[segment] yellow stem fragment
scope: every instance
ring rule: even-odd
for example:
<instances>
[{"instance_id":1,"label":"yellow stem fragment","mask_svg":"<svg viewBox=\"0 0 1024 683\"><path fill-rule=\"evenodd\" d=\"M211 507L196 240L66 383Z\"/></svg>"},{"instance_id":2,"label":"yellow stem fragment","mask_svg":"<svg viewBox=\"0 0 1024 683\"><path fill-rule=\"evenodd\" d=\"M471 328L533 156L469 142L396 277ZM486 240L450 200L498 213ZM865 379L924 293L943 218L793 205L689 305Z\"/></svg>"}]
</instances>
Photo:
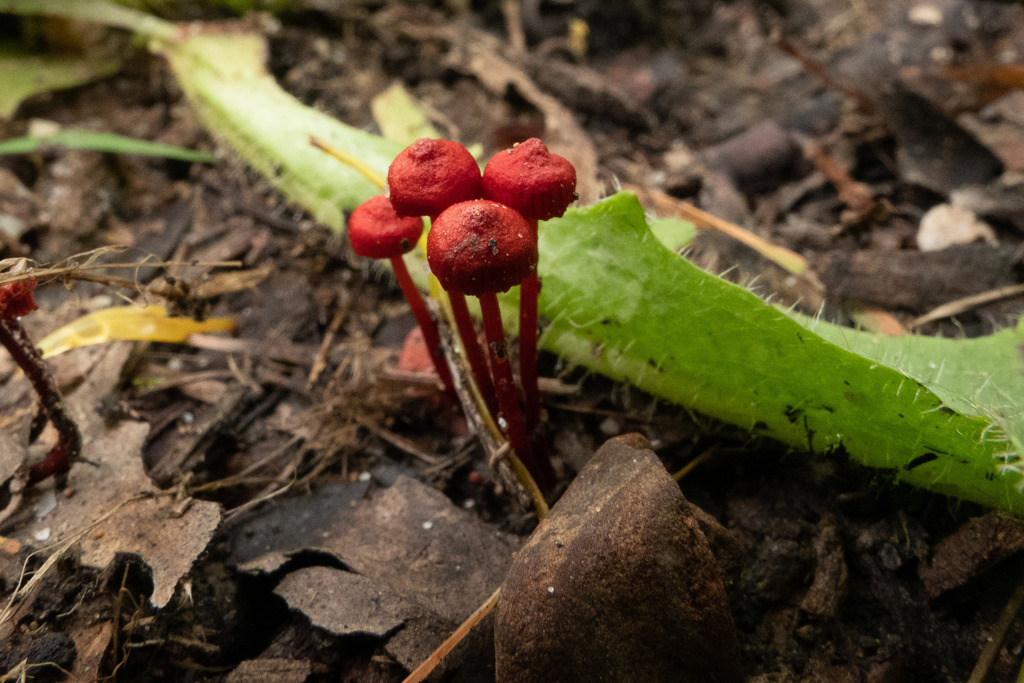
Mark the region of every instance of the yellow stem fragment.
<instances>
[{"instance_id":1,"label":"yellow stem fragment","mask_svg":"<svg viewBox=\"0 0 1024 683\"><path fill-rule=\"evenodd\" d=\"M360 160L354 157L347 152L338 148L323 140L314 136L310 136L309 141L310 145L326 153L341 162L349 166L360 173L370 182L378 188L382 191L387 182L386 178L381 174Z\"/></svg>"},{"instance_id":2,"label":"yellow stem fragment","mask_svg":"<svg viewBox=\"0 0 1024 683\"><path fill-rule=\"evenodd\" d=\"M152 305L144 307L132 306L113 307L88 314L58 329L40 341L38 346L45 359L80 346L97 344L118 340L140 340L176 343L184 342L191 334L205 332L234 330L235 324L232 318L214 318L203 321L182 317L168 317L164 306Z\"/></svg>"}]
</instances>

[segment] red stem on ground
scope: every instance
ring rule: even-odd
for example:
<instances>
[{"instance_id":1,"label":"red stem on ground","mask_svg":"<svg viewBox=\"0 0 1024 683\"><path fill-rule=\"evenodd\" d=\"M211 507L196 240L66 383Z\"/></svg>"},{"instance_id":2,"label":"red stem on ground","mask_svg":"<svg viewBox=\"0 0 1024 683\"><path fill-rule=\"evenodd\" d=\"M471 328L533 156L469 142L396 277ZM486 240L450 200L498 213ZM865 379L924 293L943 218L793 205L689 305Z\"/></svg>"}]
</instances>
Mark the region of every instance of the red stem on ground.
<instances>
[{"instance_id":1,"label":"red stem on ground","mask_svg":"<svg viewBox=\"0 0 1024 683\"><path fill-rule=\"evenodd\" d=\"M58 432L58 442L42 461L32 466L29 472L29 484L34 484L49 477L66 473L81 453L81 437L77 426L66 413L61 396L38 351L16 318L0 321L0 341L29 380L40 400L40 413L46 416ZM43 421L37 415L33 421L32 432L37 438L42 429Z\"/></svg>"},{"instance_id":2,"label":"red stem on ground","mask_svg":"<svg viewBox=\"0 0 1024 683\"><path fill-rule=\"evenodd\" d=\"M493 292L479 295L486 338L488 343L492 369L499 406L505 422L510 445L542 489L549 488L554 480L554 474L549 461L535 459L532 447L526 431L522 413L520 409L512 372L507 353L506 341L497 298Z\"/></svg>"},{"instance_id":3,"label":"red stem on ground","mask_svg":"<svg viewBox=\"0 0 1024 683\"><path fill-rule=\"evenodd\" d=\"M445 387L445 391L453 401L458 401L452 375L443 353L438 328L410 274L402 256L395 256L390 259L393 270L404 295L421 330L435 368Z\"/></svg>"},{"instance_id":4,"label":"red stem on ground","mask_svg":"<svg viewBox=\"0 0 1024 683\"><path fill-rule=\"evenodd\" d=\"M496 397L496 390L487 366L467 304L464 294L457 292L448 292L451 306L457 329L465 349L467 359L483 399L493 418L497 418L500 403Z\"/></svg>"}]
</instances>

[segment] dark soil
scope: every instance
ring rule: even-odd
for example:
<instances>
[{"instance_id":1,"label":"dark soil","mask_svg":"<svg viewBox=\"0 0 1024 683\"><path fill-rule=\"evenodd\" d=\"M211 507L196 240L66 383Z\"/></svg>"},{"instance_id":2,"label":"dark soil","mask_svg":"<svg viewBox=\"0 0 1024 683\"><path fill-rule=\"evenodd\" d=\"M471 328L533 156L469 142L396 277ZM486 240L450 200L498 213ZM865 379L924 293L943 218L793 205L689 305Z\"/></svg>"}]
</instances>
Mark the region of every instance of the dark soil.
<instances>
[{"instance_id":1,"label":"dark soil","mask_svg":"<svg viewBox=\"0 0 1024 683\"><path fill-rule=\"evenodd\" d=\"M458 412L443 404L431 385L396 369L395 358L414 321L391 280L350 254L348 243L290 205L228 153L212 166L73 150L48 150L41 154L0 157L0 213L18 218L16 230L0 232L0 254L47 264L111 244L130 247L110 260L238 261L270 272L257 286L210 298L183 296L170 303L180 314L235 316L242 345L230 350L154 343L137 349L102 411L111 421L125 415L152 425L142 452L147 471L168 490L223 505L229 516L166 608L149 605L153 573L138 557L123 555L99 571L65 555L18 611L0 673L28 660L36 680L111 677L127 680L293 680L400 681L407 672L373 635L333 635L288 606L273 590L287 574L308 567L346 568L338 556L312 545L265 572L239 566L243 525L261 510L370 475L374 491L403 474L417 478L502 531L527 536L537 521L519 498L500 486ZM904 324L947 300L1019 281L1024 212L1001 205L986 215L999 242L925 254L916 249L915 232L921 215L968 181L985 183L1024 166L1024 131L978 87L941 78L944 68L1020 59L1024 13L1017 5L947 1L927 5L946 19L910 19L910 1L673 3L521 0L526 51L506 53L538 86L570 110L598 152L597 180L610 192L616 182L685 199L806 256L823 287L815 288L717 234L700 233L690 258L783 301L842 321L851 309L885 311ZM710 458L680 481L684 496L720 521L742 545L742 561L729 578L729 600L749 681L967 681L1020 577L1022 532L1016 523L969 505L902 487L840 459L812 459L545 357L541 373L576 391L548 394L546 430L565 484L607 437L642 432L670 472L709 450ZM454 24L509 40L499 3L322 3L295 1L269 35L271 71L295 97L357 127L373 128L370 99L397 80L431 113L445 136L483 145L486 156L521 138L544 134L545 116L521 92L493 93L458 62L441 30ZM0 128L0 138L22 135L33 118L196 148L216 149L162 62L116 35L100 34L79 45L49 44L49 49L131 49L122 69L110 78L28 100ZM42 311L24 321L39 336L86 311L112 305L135 291L78 282L37 289ZM922 333L983 334L1017 319L1021 304L1011 298L921 328ZM0 550L0 589L9 596L23 570L40 568L39 542ZM986 681L1017 680L1024 626L1016 619ZM221 269L179 265L133 273L142 284L162 278L194 287ZM942 166L904 156L920 138L938 155L948 143L958 163ZM846 179L829 179L800 145L818 145ZM574 53L566 39L574 19L590 28L587 54ZM488 668L448 668L445 680L488 680ZM11 392L0 404L10 416L31 406L29 394ZM74 360L54 363L67 391L80 379ZM7 520L0 533L20 539L31 510ZM182 16L214 20L227 15L192 2ZM262 508L252 501L284 489Z\"/></svg>"}]
</instances>

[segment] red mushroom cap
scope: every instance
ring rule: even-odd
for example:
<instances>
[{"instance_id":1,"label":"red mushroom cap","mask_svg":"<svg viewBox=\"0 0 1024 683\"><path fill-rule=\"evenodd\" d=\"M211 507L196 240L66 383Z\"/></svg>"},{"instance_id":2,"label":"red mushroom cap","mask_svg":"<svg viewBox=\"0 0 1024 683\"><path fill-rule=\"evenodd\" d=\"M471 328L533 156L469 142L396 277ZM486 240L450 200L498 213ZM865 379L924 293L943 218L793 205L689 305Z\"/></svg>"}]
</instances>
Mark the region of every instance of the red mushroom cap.
<instances>
[{"instance_id":1,"label":"red mushroom cap","mask_svg":"<svg viewBox=\"0 0 1024 683\"><path fill-rule=\"evenodd\" d=\"M350 216L348 223L349 237L354 251L357 255L378 259L400 256L413 248L423 233L423 220L418 217L399 217L394 210L389 199L381 194L368 200L356 208Z\"/></svg>"},{"instance_id":2,"label":"red mushroom cap","mask_svg":"<svg viewBox=\"0 0 1024 683\"><path fill-rule=\"evenodd\" d=\"M0 320L11 320L28 314L38 308L33 296L33 292L38 282L34 279L30 279L6 283L0 286Z\"/></svg>"},{"instance_id":3,"label":"red mushroom cap","mask_svg":"<svg viewBox=\"0 0 1024 683\"><path fill-rule=\"evenodd\" d=\"M479 198L483 195L479 165L465 147L454 141L423 138L416 141L402 151L390 165L388 175L389 196L399 216L436 216L455 203Z\"/></svg>"},{"instance_id":4,"label":"red mushroom cap","mask_svg":"<svg viewBox=\"0 0 1024 683\"><path fill-rule=\"evenodd\" d=\"M572 163L559 155L550 153L542 141L532 137L510 149L497 153L486 165L483 176L484 197L507 205L518 211L529 220L545 220L563 215L566 209L575 199L576 173Z\"/></svg>"},{"instance_id":5,"label":"red mushroom cap","mask_svg":"<svg viewBox=\"0 0 1024 683\"><path fill-rule=\"evenodd\" d=\"M520 283L536 268L538 255L535 232L520 214L507 206L487 200L474 200L457 204L444 211L435 221L427 237L427 257L430 268L446 290L477 296L481 294L503 292Z\"/></svg>"}]
</instances>

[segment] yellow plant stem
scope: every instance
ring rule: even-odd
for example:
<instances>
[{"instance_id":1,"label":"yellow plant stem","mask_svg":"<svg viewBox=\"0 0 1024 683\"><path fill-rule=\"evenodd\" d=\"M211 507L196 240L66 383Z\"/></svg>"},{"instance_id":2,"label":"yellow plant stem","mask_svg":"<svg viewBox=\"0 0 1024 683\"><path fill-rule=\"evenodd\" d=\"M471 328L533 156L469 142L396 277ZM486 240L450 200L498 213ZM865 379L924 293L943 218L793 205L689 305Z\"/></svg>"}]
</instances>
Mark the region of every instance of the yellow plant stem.
<instances>
[{"instance_id":1,"label":"yellow plant stem","mask_svg":"<svg viewBox=\"0 0 1024 683\"><path fill-rule=\"evenodd\" d=\"M309 139L310 145L326 153L332 157L356 170L379 189L383 190L387 182L386 178L381 174L366 164L345 151L340 149L321 139L311 135Z\"/></svg>"}]
</instances>

